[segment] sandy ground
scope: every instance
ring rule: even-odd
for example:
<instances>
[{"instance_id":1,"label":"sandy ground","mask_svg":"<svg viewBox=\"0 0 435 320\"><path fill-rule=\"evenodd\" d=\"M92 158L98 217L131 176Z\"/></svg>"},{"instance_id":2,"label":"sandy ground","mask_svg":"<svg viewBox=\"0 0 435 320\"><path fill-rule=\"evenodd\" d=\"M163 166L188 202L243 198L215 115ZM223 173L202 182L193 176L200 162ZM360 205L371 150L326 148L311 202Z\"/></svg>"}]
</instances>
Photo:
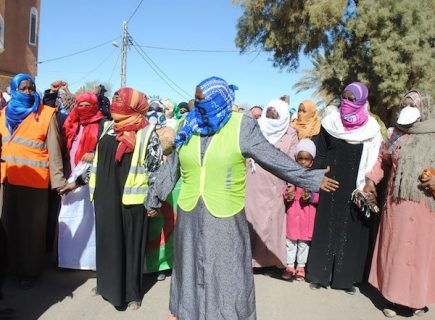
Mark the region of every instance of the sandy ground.
<instances>
[{"instance_id":1,"label":"sandy ground","mask_svg":"<svg viewBox=\"0 0 435 320\"><path fill-rule=\"evenodd\" d=\"M16 309L16 313L12 319L45 319L49 320L70 319L137 319L164 320L168 315L168 302L170 278L160 282L154 282L155 275L150 275L148 281L152 283L143 300L142 307L136 311L118 311L111 305L99 296L93 298L89 292L96 285L95 273L86 271L60 270L50 265L41 277L30 290L19 289L15 278L8 278L4 290L6 298L4 302ZM381 296L370 285L362 286L354 296L349 295L342 291L327 289L312 291L306 282L288 282L262 275L255 275L258 320L306 319L345 320L367 320L386 319L380 311L384 305ZM429 306L431 310L422 317L414 317L422 320L435 319L435 306ZM404 314L395 319L401 319L411 316Z\"/></svg>"}]
</instances>

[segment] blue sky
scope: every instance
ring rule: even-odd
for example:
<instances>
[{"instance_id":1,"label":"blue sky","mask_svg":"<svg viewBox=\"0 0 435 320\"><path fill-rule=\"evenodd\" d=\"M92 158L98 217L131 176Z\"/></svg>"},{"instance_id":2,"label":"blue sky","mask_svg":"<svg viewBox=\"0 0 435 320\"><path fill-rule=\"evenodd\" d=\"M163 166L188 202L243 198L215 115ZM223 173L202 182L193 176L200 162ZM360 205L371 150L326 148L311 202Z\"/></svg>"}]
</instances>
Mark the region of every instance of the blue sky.
<instances>
[{"instance_id":1,"label":"blue sky","mask_svg":"<svg viewBox=\"0 0 435 320\"><path fill-rule=\"evenodd\" d=\"M163 71L172 87L168 86L143 59L133 46L128 50L127 65L127 85L142 91L149 95L158 95L165 98L171 98L178 102L193 98L194 87L202 80L212 75L219 76L240 88L236 93L236 103L263 104L284 94L288 94L292 105L297 105L303 100L310 97L310 92L295 94L292 85L300 79L301 73L289 73L273 67L270 54L266 53L253 53L240 55L235 45L238 18L242 15L242 8L233 5L229 0L145 0L129 23L129 32L134 40L151 59L154 69ZM37 84L39 88L48 88L51 82L59 79L66 80L73 92L87 81L97 80L111 84L113 91L120 87L120 49L113 46L110 40L115 39L120 44L123 21L128 19L138 5L139 0L73 0L42 0L40 12L39 47L39 62ZM43 61L63 56L96 46L106 42L106 44L87 52L53 61ZM146 47L156 47L172 49L207 50L225 50L233 52L201 52L154 49ZM309 61L303 58L300 69L309 67Z\"/></svg>"}]
</instances>

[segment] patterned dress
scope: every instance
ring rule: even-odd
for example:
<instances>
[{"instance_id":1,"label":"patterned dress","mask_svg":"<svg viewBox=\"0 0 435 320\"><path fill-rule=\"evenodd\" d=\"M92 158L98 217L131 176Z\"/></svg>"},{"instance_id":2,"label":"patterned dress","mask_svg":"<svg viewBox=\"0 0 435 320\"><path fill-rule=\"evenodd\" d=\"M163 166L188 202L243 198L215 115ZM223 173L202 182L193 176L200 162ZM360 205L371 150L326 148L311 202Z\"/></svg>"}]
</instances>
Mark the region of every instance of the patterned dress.
<instances>
[{"instance_id":1,"label":"patterned dress","mask_svg":"<svg viewBox=\"0 0 435 320\"><path fill-rule=\"evenodd\" d=\"M216 218L209 212L201 197L195 208L189 212L184 212L179 206L174 236L174 265L171 279L170 312L176 316L178 320L213 320L236 319L256 320L255 295L249 230L244 209L234 216L227 218ZM265 169L292 183L317 192L324 174L322 170L306 170L266 141L255 120L244 115L240 131L240 150L245 158L252 158ZM180 177L180 165L177 152L173 152L159 172L154 183L150 188L146 206L150 208L158 208L160 202L164 201ZM202 158L213 136L201 137L201 154Z\"/></svg>"}]
</instances>

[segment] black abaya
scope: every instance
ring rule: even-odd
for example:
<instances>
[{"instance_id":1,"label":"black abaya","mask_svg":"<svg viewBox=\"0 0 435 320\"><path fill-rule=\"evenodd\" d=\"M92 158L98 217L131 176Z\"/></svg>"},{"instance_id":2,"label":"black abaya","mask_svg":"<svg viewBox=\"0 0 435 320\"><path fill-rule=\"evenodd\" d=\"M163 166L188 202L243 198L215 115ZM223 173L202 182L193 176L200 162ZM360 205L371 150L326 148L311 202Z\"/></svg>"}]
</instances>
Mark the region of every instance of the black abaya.
<instances>
[{"instance_id":1,"label":"black abaya","mask_svg":"<svg viewBox=\"0 0 435 320\"><path fill-rule=\"evenodd\" d=\"M132 153L124 154L120 163L115 162L115 155L118 145L115 136L105 135L98 143L98 163L96 177L95 200L94 204L96 217L96 250L97 284L98 293L115 306L121 307L132 301L142 301L142 274L145 263L145 252L148 220L146 211L143 205L134 205L126 206L122 204L122 196L126 179L130 168Z\"/></svg>"},{"instance_id":2,"label":"black abaya","mask_svg":"<svg viewBox=\"0 0 435 320\"><path fill-rule=\"evenodd\" d=\"M330 165L331 172L327 175L340 182L340 187L334 192L328 193L321 190L315 221L313 237L311 244L307 268L307 279L315 283L340 289L347 289L352 287L354 283L360 283L363 279L364 269L367 258L369 242L369 225L366 219L351 201L351 195L356 186L356 180L362 152L363 144L350 144L345 141L332 136L322 127L317 143L317 153L314 164L314 168L325 168Z\"/></svg>"}]
</instances>

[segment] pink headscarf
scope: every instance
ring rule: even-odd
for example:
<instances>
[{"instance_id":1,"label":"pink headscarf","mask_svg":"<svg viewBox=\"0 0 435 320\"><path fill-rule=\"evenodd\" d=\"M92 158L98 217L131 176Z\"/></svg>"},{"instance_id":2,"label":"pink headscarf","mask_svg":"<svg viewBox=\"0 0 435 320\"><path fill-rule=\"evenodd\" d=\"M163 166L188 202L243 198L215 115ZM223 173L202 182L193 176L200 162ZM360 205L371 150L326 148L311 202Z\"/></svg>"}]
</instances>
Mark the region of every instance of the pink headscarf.
<instances>
[{"instance_id":1,"label":"pink headscarf","mask_svg":"<svg viewBox=\"0 0 435 320\"><path fill-rule=\"evenodd\" d=\"M345 130L350 131L361 127L366 124L369 118L369 114L367 109L368 88L362 83L358 82L354 82L347 86L343 91L348 91L352 92L356 99L355 101L351 101L347 99L342 98L340 108L341 119Z\"/></svg>"}]
</instances>

